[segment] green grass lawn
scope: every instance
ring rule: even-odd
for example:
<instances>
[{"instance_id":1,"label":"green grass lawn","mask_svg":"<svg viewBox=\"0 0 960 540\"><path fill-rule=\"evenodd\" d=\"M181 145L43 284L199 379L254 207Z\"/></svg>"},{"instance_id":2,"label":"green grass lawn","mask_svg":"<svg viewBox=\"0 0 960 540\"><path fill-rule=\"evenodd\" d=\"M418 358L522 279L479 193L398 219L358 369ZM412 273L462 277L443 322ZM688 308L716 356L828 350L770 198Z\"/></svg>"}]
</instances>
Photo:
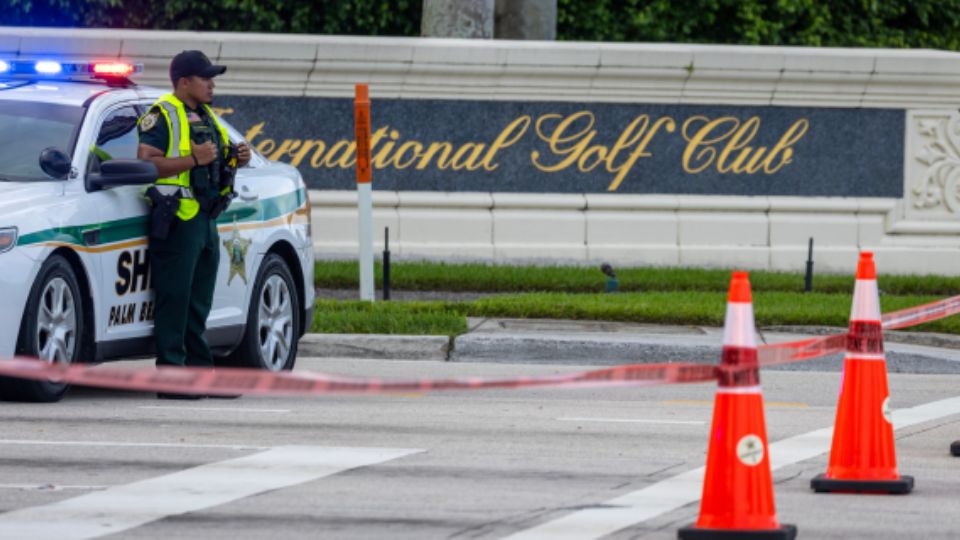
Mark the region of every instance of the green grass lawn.
<instances>
[{"instance_id":1,"label":"green grass lawn","mask_svg":"<svg viewBox=\"0 0 960 540\"><path fill-rule=\"evenodd\" d=\"M457 335L466 331L466 317L532 318L597 320L665 324L722 326L730 271L721 269L626 267L617 269L621 293L602 294L607 278L596 268L561 266L517 266L471 263L401 262L391 265L391 287L400 290L503 293L469 302L360 302L320 301L312 329L317 332ZM757 326L792 325L847 326L854 282L853 275L816 274L812 293L804 293L804 275L800 273L756 271L750 273ZM960 294L960 278L940 276L882 276L878 279L884 313ZM315 283L322 288L358 288L357 261L322 261L316 263ZM912 328L916 330L960 334L960 317L954 317ZM378 288L382 287L379 262L375 271Z\"/></svg>"},{"instance_id":2,"label":"green grass lawn","mask_svg":"<svg viewBox=\"0 0 960 540\"><path fill-rule=\"evenodd\" d=\"M318 302L312 331L328 333L366 333L443 335L454 336L466 331L466 317L534 318L596 320L664 324L722 326L727 295L723 292L689 291L660 291L655 292L604 294L536 293L500 295L467 302L367 302L322 300ZM756 292L753 299L757 325L761 327L777 325L820 325L844 327L848 324L851 293L840 294L781 292ZM886 294L881 300L883 311L892 311L937 300L940 296L892 295ZM913 330L960 334L960 316L916 326Z\"/></svg>"},{"instance_id":3,"label":"green grass lawn","mask_svg":"<svg viewBox=\"0 0 960 540\"><path fill-rule=\"evenodd\" d=\"M552 292L581 293L602 292L607 278L596 268L561 266L515 266L472 263L460 264L433 262L399 262L391 264L391 287L400 290L420 290L490 292ZM666 291L726 291L730 278L730 270L687 268L624 267L616 269L621 292ZM884 276L881 270L878 282L882 292L893 295L919 295L952 296L960 293L960 277L931 276ZM357 261L321 261L316 263L315 282L319 288L357 288L359 283ZM804 273L754 271L749 274L754 291L802 292L804 288ZM850 294L854 283L852 262L849 275L814 274L813 292L823 293ZM378 288L382 287L380 263L376 263L375 274Z\"/></svg>"},{"instance_id":4,"label":"green grass lawn","mask_svg":"<svg viewBox=\"0 0 960 540\"><path fill-rule=\"evenodd\" d=\"M455 336L466 332L467 327L466 317L462 311L453 310L440 303L412 302L375 302L320 300L317 302L311 331L319 333L436 335Z\"/></svg>"}]
</instances>

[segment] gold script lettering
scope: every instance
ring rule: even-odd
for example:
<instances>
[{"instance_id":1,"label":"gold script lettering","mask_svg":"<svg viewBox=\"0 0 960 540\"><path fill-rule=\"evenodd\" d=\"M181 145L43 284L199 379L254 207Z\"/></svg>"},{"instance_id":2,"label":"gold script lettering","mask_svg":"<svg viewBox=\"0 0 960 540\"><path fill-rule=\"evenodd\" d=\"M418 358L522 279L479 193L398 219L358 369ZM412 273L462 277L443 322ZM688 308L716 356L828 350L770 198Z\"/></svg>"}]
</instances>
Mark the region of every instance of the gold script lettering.
<instances>
[{"instance_id":1,"label":"gold script lettering","mask_svg":"<svg viewBox=\"0 0 960 540\"><path fill-rule=\"evenodd\" d=\"M728 142L720 153L717 162L717 170L722 173L730 173L728 172L740 173L744 172L743 162L749 158L753 148L747 145L756 137L760 127L760 119L755 116L750 118L736 129ZM730 155L737 151L741 151L732 164L727 164ZM762 156L766 149L762 147L757 150L756 154Z\"/></svg>"},{"instance_id":2,"label":"gold script lettering","mask_svg":"<svg viewBox=\"0 0 960 540\"><path fill-rule=\"evenodd\" d=\"M684 122L682 132L687 144L683 154L683 168L687 172L695 175L713 166L719 173L752 174L762 171L767 174L774 174L792 162L794 153L793 146L804 137L809 128L809 121L805 118L796 121L781 137L771 150L764 146L755 147L750 145L757 136L761 127L761 119L757 116L753 116L744 121L728 116L711 120L704 116L694 116Z\"/></svg>"},{"instance_id":3,"label":"gold script lettering","mask_svg":"<svg viewBox=\"0 0 960 540\"><path fill-rule=\"evenodd\" d=\"M713 145L730 137L740 125L740 121L732 117L722 117L712 120L704 116L693 116L685 121L682 128L682 134L688 143L683 153L682 164L685 171L694 174L702 172L712 165L716 157L717 152ZM692 136L689 132L691 127L700 122L704 123ZM717 131L711 138L711 133ZM697 161L700 165L694 165Z\"/></svg>"},{"instance_id":4,"label":"gold script lettering","mask_svg":"<svg viewBox=\"0 0 960 540\"><path fill-rule=\"evenodd\" d=\"M616 191L635 164L642 157L651 157L651 153L647 152L647 147L658 131L662 128L671 133L676 130L676 123L671 117L663 117L657 120L652 127L648 128L649 124L649 115L641 115L630 124L621 135L614 147L607 164L607 171L617 173L613 181L608 187L608 191ZM628 148L641 138L642 138L625 162L619 166L612 165L621 149ZM636 129L636 136L631 138L631 133Z\"/></svg>"},{"instance_id":5,"label":"gold script lettering","mask_svg":"<svg viewBox=\"0 0 960 540\"><path fill-rule=\"evenodd\" d=\"M420 142L414 141L408 141L401 145L394 157L392 161L395 167L400 170L406 169L419 159L424 147ZM412 151L413 155L405 161L402 159L404 155Z\"/></svg>"},{"instance_id":6,"label":"gold script lettering","mask_svg":"<svg viewBox=\"0 0 960 540\"><path fill-rule=\"evenodd\" d=\"M443 151L437 161L437 168L441 170L447 170L449 167L449 157L453 150L453 145L448 142L435 142L430 144L427 150L422 156L416 168L419 170L424 170L429 166L430 162L437 153Z\"/></svg>"},{"instance_id":7,"label":"gold script lettering","mask_svg":"<svg viewBox=\"0 0 960 540\"><path fill-rule=\"evenodd\" d=\"M791 147L804 137L809 129L810 124L808 119L804 118L795 122L784 134L771 151L769 155L763 164L764 171L768 174L776 173L784 167L792 162L794 151ZM782 156L778 164L774 165L773 161L782 151Z\"/></svg>"},{"instance_id":8,"label":"gold script lettering","mask_svg":"<svg viewBox=\"0 0 960 540\"><path fill-rule=\"evenodd\" d=\"M355 157L356 145L354 141L342 140L334 144L328 151L323 161L323 165L329 168L347 168L352 167L355 163ZM338 158L337 153L343 153Z\"/></svg>"},{"instance_id":9,"label":"gold script lettering","mask_svg":"<svg viewBox=\"0 0 960 540\"><path fill-rule=\"evenodd\" d=\"M541 162L539 151L532 151L531 158L534 166L544 172L555 172L563 170L576 163L588 147L597 133L593 128L595 121L594 113L587 111L581 111L565 118L558 114L544 114L536 121L536 133L539 138L548 143L549 148L553 155L567 157L552 165L547 165ZM562 119L550 133L545 132L544 127L545 122ZM576 123L585 119L585 124L581 129L567 133Z\"/></svg>"},{"instance_id":10,"label":"gold script lettering","mask_svg":"<svg viewBox=\"0 0 960 540\"><path fill-rule=\"evenodd\" d=\"M522 115L508 123L491 142L475 141L456 142L407 139L399 129L381 125L371 136L372 161L375 169L424 170L433 167L440 171L475 171L492 172L499 169L498 159L519 142L532 128L537 138L546 144L547 150L534 150L529 153L533 167L544 173L555 173L574 167L582 173L592 173L601 168L614 176L606 190L616 192L641 158L651 158L650 144L659 133L675 133L679 123L671 116L654 118L647 114L638 115L619 134L615 142L609 146L595 142L599 134L596 115L587 109L566 115L546 113L537 117ZM732 116L711 117L704 115L694 115L681 122L680 133L686 144L683 150L681 166L688 174L698 174L711 169L722 174L775 174L794 162L796 145L810 130L810 119L801 118L793 122L771 148L754 144L762 130L762 116L756 115L742 119ZM315 169L348 169L355 166L356 145L352 139L335 140L313 139L273 139L266 134L267 123L262 121L251 126L245 133L246 140L269 159L285 161L294 166L308 165ZM219 114L232 114L232 109L221 109Z\"/></svg>"},{"instance_id":11,"label":"gold script lettering","mask_svg":"<svg viewBox=\"0 0 960 540\"><path fill-rule=\"evenodd\" d=\"M524 115L515 120L504 129L490 146L482 161L483 168L488 171L495 171L500 165L493 162L498 152L510 147L520 140L529 128L532 122L532 117Z\"/></svg>"},{"instance_id":12,"label":"gold script lettering","mask_svg":"<svg viewBox=\"0 0 960 540\"><path fill-rule=\"evenodd\" d=\"M400 137L400 132L394 129L389 131L389 140L379 147L372 160L373 166L379 169L387 167L390 163L390 155L397 141ZM371 139L371 151L375 144L380 142L386 133L388 128L384 127L379 129Z\"/></svg>"},{"instance_id":13,"label":"gold script lettering","mask_svg":"<svg viewBox=\"0 0 960 540\"><path fill-rule=\"evenodd\" d=\"M451 161L453 170L461 170L465 169L471 171L475 171L482 167L482 163L478 162L487 145L476 143L466 143L455 153Z\"/></svg>"}]
</instances>

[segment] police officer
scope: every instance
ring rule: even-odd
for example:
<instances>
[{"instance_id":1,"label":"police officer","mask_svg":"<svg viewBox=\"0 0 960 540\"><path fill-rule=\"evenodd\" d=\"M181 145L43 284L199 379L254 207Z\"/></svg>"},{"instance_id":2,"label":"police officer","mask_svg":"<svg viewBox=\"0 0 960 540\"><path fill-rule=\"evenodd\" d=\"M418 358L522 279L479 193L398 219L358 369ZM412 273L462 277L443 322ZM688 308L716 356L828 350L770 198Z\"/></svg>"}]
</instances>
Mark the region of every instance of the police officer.
<instances>
[{"instance_id":1,"label":"police officer","mask_svg":"<svg viewBox=\"0 0 960 540\"><path fill-rule=\"evenodd\" d=\"M170 65L170 75L174 91L161 97L140 120L138 157L156 163L160 178L151 190L154 203L149 244L152 280L155 293L155 331L158 366L213 367L213 359L205 337L206 321L211 309L219 261L219 240L214 213L217 205L232 195L232 186L217 185L221 163L228 155L228 135L209 106L213 99L214 77L226 72L226 67L215 65L200 51L184 51L174 57ZM236 147L237 161L241 167L251 159L250 147L242 143ZM201 395L160 393L157 397L169 399L200 399ZM169 223L162 223L157 201L171 207Z\"/></svg>"}]
</instances>

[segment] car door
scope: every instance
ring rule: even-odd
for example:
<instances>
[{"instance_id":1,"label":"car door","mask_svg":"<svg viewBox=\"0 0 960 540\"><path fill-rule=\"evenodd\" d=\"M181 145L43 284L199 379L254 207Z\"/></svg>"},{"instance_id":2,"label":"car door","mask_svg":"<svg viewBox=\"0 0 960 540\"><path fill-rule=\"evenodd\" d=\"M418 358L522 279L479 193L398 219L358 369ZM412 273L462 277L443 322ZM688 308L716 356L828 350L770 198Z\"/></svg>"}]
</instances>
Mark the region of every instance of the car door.
<instances>
[{"instance_id":1,"label":"car door","mask_svg":"<svg viewBox=\"0 0 960 540\"><path fill-rule=\"evenodd\" d=\"M257 161L238 170L235 182L235 190L238 195L227 210L217 220L220 239L219 245L220 259L212 309L208 321L208 328L240 328L246 323L248 291L253 287L257 260L263 250L262 243L257 241L256 230L251 229L250 218L259 212L258 202L259 196L252 188L249 177L255 166L261 162ZM237 144L243 139L233 128L227 125L230 144Z\"/></svg>"},{"instance_id":2,"label":"car door","mask_svg":"<svg viewBox=\"0 0 960 540\"><path fill-rule=\"evenodd\" d=\"M153 317L153 298L146 233L148 208L142 196L143 186L118 186L88 193L88 202L100 210L101 221L95 231L86 233L94 236L92 248L99 257L101 272L102 309L98 311L98 327L103 329L102 340L113 341L147 337L152 335ZM141 111L132 103L115 105L101 113L96 137L90 146L86 169L86 175L98 172L102 163L114 159L136 159L138 143L137 124Z\"/></svg>"}]
</instances>

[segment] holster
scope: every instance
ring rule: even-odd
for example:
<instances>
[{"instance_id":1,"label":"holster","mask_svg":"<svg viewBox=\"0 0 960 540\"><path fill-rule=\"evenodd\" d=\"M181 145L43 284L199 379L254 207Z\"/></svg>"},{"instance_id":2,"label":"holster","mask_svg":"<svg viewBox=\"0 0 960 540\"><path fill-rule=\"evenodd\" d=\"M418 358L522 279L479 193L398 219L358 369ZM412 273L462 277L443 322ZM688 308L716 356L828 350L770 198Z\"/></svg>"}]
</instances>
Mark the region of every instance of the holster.
<instances>
[{"instance_id":1,"label":"holster","mask_svg":"<svg viewBox=\"0 0 960 540\"><path fill-rule=\"evenodd\" d=\"M149 236L154 239L164 240L168 237L178 218L176 214L179 209L182 196L179 186L161 186L153 185L144 193L151 203L150 227Z\"/></svg>"}]
</instances>

